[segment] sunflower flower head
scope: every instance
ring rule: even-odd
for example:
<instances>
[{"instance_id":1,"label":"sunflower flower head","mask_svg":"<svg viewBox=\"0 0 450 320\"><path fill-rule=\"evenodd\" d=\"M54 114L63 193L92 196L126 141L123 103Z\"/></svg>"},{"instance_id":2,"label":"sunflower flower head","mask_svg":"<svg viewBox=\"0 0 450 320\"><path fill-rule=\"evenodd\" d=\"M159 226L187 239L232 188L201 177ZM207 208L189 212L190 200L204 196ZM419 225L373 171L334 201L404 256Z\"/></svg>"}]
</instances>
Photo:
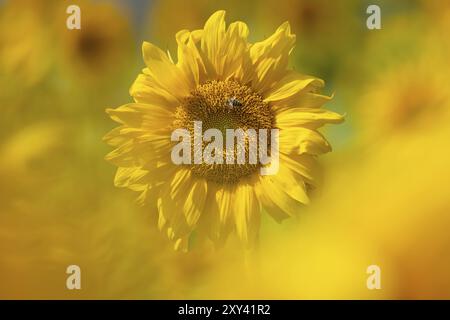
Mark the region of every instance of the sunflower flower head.
<instances>
[{"instance_id":1,"label":"sunflower flower head","mask_svg":"<svg viewBox=\"0 0 450 320\"><path fill-rule=\"evenodd\" d=\"M441 52L428 52L424 50L416 57L382 71L372 77L373 81L366 88L358 103L361 122L360 124L361 138L367 146L374 146L374 141L383 144L397 136L401 136L410 138L420 136L432 129L438 128L437 121L448 121L449 117L450 92L442 87L442 83L446 82L449 66L446 58L442 58Z\"/></svg>"},{"instance_id":2,"label":"sunflower flower head","mask_svg":"<svg viewBox=\"0 0 450 320\"><path fill-rule=\"evenodd\" d=\"M332 98L318 93L324 82L316 77L303 75L288 69L288 59L296 41L288 22L284 23L269 38L252 44L247 39L250 30L244 22L235 22L226 27L224 11L217 11L207 21L203 29L191 31L183 30L175 34L178 47L176 61L167 53L150 43L143 43L143 55L146 66L129 91L135 102L113 109L107 109L108 114L120 125L105 136L105 141L116 148L105 157L118 167L115 179L115 186L129 188L140 193L138 200L154 211L158 218L158 225L174 243L176 249L186 250L192 233L208 238L215 243L221 243L231 232L235 232L249 248L257 242L261 212L266 211L278 222L297 213L301 207L309 202L308 190L317 183L316 156L332 150L329 144L317 129L327 123L341 123L343 117L321 107ZM275 173L266 175L260 174L268 163L228 161L228 156L250 160L252 153L252 143L262 131L269 132L265 140L270 155L278 154L279 162ZM224 144L216 144L211 153L217 159L213 162L197 161L212 146L204 140L211 128L225 136L229 130L245 132L244 138L230 148ZM183 156L188 153L192 162L174 163L172 153L181 143L173 139L173 133L179 129L188 136L188 147L183 150ZM196 140L195 131L203 134L203 140Z\"/></svg>"},{"instance_id":3,"label":"sunflower flower head","mask_svg":"<svg viewBox=\"0 0 450 320\"><path fill-rule=\"evenodd\" d=\"M51 65L51 56L49 53L51 46L49 34L49 22L52 12L49 1L43 0L30 1L28 0L2 2L0 5L0 78L3 87L18 83L22 86L31 87L40 83L47 74ZM2 94L8 91L3 88ZM17 34L23 35L19 38Z\"/></svg>"},{"instance_id":4,"label":"sunflower flower head","mask_svg":"<svg viewBox=\"0 0 450 320\"><path fill-rule=\"evenodd\" d=\"M130 56L132 39L130 23L128 18L119 9L113 5L105 2L98 3L91 0L77 1L82 11L82 25L80 30L70 30L66 28L61 28L57 29L56 37L60 47L60 67L63 74L76 81L80 79L84 82L90 83L111 78L123 69L123 65L128 61ZM67 15L62 15L57 22L61 25L66 24ZM65 10L68 4L61 3L61 10Z\"/></svg>"}]
</instances>

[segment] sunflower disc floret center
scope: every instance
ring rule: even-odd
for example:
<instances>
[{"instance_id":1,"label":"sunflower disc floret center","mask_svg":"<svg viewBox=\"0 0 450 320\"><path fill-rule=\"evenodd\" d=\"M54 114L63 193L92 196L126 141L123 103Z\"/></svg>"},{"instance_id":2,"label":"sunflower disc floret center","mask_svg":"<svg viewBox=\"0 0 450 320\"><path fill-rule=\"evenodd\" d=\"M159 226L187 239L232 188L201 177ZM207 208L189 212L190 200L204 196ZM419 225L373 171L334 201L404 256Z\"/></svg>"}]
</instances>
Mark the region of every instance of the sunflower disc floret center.
<instances>
[{"instance_id":1,"label":"sunflower disc floret center","mask_svg":"<svg viewBox=\"0 0 450 320\"><path fill-rule=\"evenodd\" d=\"M197 87L177 110L174 128L183 128L189 130L192 138L194 134L194 121L201 121L203 134L208 129L217 129L221 131L223 136L223 154L226 158L225 138L227 129L240 129L244 130L253 129L257 132L261 129L269 130L275 127L275 115L270 105L264 102L262 97L247 86L234 81L210 81ZM189 165L191 172L195 175L222 184L230 184L238 182L241 178L256 173L261 164L251 164L247 162L243 164L208 164L204 163ZM249 159L249 146L247 140L245 146L246 159ZM203 151L207 143L203 142L202 147Z\"/></svg>"}]
</instances>

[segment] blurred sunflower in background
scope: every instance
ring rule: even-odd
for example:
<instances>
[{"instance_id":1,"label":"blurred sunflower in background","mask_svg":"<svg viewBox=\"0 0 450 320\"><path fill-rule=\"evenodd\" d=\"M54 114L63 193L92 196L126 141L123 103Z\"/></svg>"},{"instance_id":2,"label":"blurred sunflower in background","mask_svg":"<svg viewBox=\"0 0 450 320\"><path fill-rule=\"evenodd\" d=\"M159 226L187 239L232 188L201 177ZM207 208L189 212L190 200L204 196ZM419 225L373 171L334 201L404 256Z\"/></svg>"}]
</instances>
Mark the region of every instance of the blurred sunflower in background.
<instances>
[{"instance_id":1,"label":"blurred sunflower in background","mask_svg":"<svg viewBox=\"0 0 450 320\"><path fill-rule=\"evenodd\" d=\"M450 96L448 90L443 90L442 84L446 82L447 74L444 70L449 70L448 63L431 54L424 53L422 57L396 66L383 73L378 74L371 84L366 87L366 93L362 95L359 103L361 115L361 138L382 142L397 134L414 135L434 126L434 118L449 118L449 111L448 106ZM435 72L438 67L441 72Z\"/></svg>"},{"instance_id":2,"label":"blurred sunflower in background","mask_svg":"<svg viewBox=\"0 0 450 320\"><path fill-rule=\"evenodd\" d=\"M82 25L80 30L70 30L66 28L59 28L56 37L61 52L60 56L61 66L61 77L65 77L74 82L79 82L89 87L107 82L124 74L124 70L132 56L133 39L129 17L124 11L109 3L84 0L75 2L82 10ZM64 1L59 4L60 12L65 12L68 5L73 4L73 1ZM66 16L59 14L58 19L60 25L65 25Z\"/></svg>"},{"instance_id":3,"label":"blurred sunflower in background","mask_svg":"<svg viewBox=\"0 0 450 320\"><path fill-rule=\"evenodd\" d=\"M3 86L12 86L19 85L27 88L38 83L49 71L51 67L53 58L50 48L52 39L49 31L51 30L47 22L52 16L52 8L46 0L20 0L16 1L9 1L0 8L0 78ZM7 87L2 92L2 95L12 91ZM24 7L29 9L23 10Z\"/></svg>"},{"instance_id":4,"label":"blurred sunflower in background","mask_svg":"<svg viewBox=\"0 0 450 320\"><path fill-rule=\"evenodd\" d=\"M289 55L294 47L295 36L291 33L289 23L282 24L273 35L263 41L252 44L248 43L248 27L242 22L234 22L226 29L224 11L218 11L209 18L202 30L177 32L178 62L173 63L171 56L146 41L143 46L144 59L147 66L133 85L130 92L136 102L106 112L122 126L111 131L104 139L116 149L105 157L119 167L115 180L115 185L141 192L141 201L150 201L159 215L159 225L175 243L175 248L187 249L189 237L193 231L204 232L213 242L220 242L234 229L245 244L253 246L257 239L262 207L278 221L296 214L301 206L308 203L308 188L315 185L316 173L312 171L316 156L331 150L330 146L317 129L328 123L339 123L344 119L340 115L320 107L331 98L317 93L324 84L322 80L287 70ZM184 128L193 133L193 121L203 121L205 130L212 128L233 128L280 129L280 172L272 176L258 176L258 165L174 165L170 157L173 144L170 139L173 128ZM239 107L229 110L229 99L239 100ZM250 151L242 145L247 157Z\"/></svg>"},{"instance_id":5,"label":"blurred sunflower in background","mask_svg":"<svg viewBox=\"0 0 450 320\"><path fill-rule=\"evenodd\" d=\"M442 85L447 82L450 66L447 57L450 52L447 40L443 38L445 27L444 20L438 19L434 25L428 25L424 15L417 14L412 23L410 15L398 15L387 22L385 27L392 31L385 33L375 34L367 38L367 49L361 55L362 67L362 76L368 79L362 83L358 90L357 98L353 105L359 120L357 127L359 140L368 146L377 141L381 143L398 135L414 137L435 126L435 119L448 118L449 114L450 91ZM412 30L411 34L405 35L405 28Z\"/></svg>"},{"instance_id":6,"label":"blurred sunflower in background","mask_svg":"<svg viewBox=\"0 0 450 320\"><path fill-rule=\"evenodd\" d=\"M354 53L352 49L361 41L364 29L360 28L360 17L364 11L364 8L359 1L352 0L340 1L316 0L288 0L281 3L269 0L258 1L259 9L255 11L256 21L267 19L266 17L270 17L270 21L265 26L288 19L299 40L295 54L295 66L303 72L318 74L323 77L333 80L342 67L348 63L352 63Z\"/></svg>"}]
</instances>

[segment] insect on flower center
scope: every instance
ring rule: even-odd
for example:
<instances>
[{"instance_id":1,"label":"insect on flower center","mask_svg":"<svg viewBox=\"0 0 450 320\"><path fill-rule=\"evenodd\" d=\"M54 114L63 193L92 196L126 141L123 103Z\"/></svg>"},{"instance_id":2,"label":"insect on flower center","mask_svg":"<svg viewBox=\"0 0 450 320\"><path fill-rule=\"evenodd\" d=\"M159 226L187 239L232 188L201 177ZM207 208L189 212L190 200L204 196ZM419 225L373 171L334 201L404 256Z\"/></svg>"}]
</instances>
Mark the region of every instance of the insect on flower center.
<instances>
[{"instance_id":1,"label":"insect on flower center","mask_svg":"<svg viewBox=\"0 0 450 320\"><path fill-rule=\"evenodd\" d=\"M195 124L201 123L200 129L202 134L209 129L216 129L220 131L223 137L228 139L228 129L236 130L241 129L244 133L251 132L259 133L261 128L268 133L267 146L270 150L270 131L275 128L275 115L270 105L263 101L262 97L250 88L235 81L210 81L204 84L199 85L176 111L176 118L173 124L174 128L184 128L190 132L190 136L194 137ZM241 178L256 173L261 166L261 163L250 163L251 141L256 137L246 134L244 138L240 140L236 137L234 148L234 152L227 151L226 144L222 144L221 156L225 159L232 153L237 157L244 156L248 160L244 163L203 163L189 164L192 174L222 184L229 184L238 182ZM192 138L192 154L203 152L208 145L202 140L197 142ZM202 145L195 148L196 143Z\"/></svg>"}]
</instances>

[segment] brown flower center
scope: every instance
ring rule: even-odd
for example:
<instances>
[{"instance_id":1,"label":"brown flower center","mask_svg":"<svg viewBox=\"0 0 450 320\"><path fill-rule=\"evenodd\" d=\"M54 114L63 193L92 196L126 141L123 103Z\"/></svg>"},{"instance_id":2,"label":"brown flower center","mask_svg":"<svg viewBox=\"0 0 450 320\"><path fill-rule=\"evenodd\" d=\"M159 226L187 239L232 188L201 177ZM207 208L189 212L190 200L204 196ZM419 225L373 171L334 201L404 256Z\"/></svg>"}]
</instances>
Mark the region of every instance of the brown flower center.
<instances>
[{"instance_id":1,"label":"brown flower center","mask_svg":"<svg viewBox=\"0 0 450 320\"><path fill-rule=\"evenodd\" d=\"M174 128L183 128L189 130L191 137L192 155L195 151L194 138L194 121L202 122L202 134L209 129L218 129L223 135L223 158L226 159L227 153L225 140L227 135L227 129L241 129L245 132L252 128L257 134L260 129L267 129L268 134L267 143L270 148L270 129L275 128L275 115L270 105L263 101L262 97L247 86L234 81L210 81L197 87L185 101L176 111L176 118L174 122ZM229 163L211 164L203 163L189 165L193 174L211 181L223 184L236 183L243 177L253 174L258 170L261 164L250 164L249 159L249 145L253 137L246 134L244 140L235 139L234 155L237 157L240 149L244 151L246 160L245 164ZM207 144L203 141L200 149L203 153Z\"/></svg>"}]
</instances>

